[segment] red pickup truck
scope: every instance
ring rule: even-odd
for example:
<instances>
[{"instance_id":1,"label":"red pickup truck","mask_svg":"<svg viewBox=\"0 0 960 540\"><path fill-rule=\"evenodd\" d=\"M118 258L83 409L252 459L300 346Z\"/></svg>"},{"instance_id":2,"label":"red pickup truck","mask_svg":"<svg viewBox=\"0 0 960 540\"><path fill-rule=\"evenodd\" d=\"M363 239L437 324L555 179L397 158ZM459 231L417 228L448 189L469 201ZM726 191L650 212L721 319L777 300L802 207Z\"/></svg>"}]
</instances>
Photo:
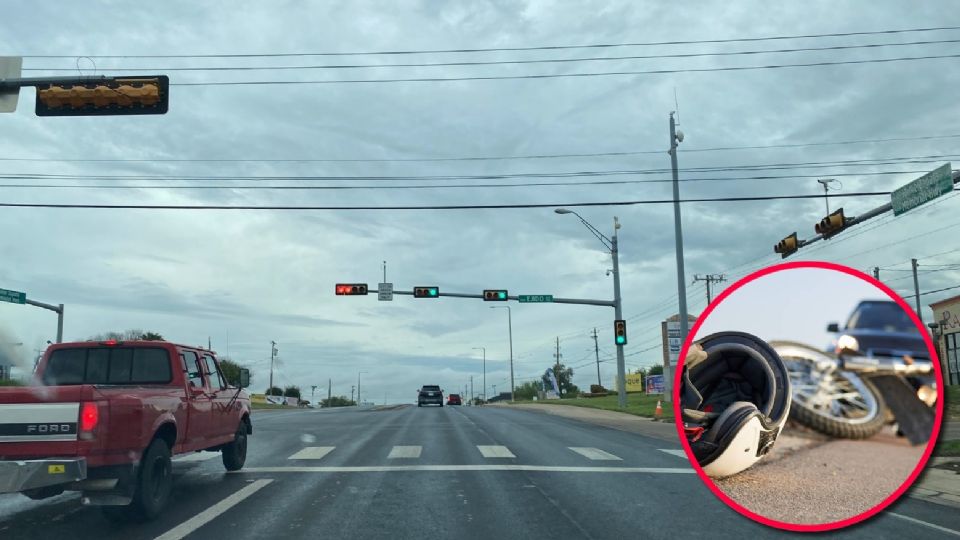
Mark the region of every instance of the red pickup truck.
<instances>
[{"instance_id":1,"label":"red pickup truck","mask_svg":"<svg viewBox=\"0 0 960 540\"><path fill-rule=\"evenodd\" d=\"M81 490L83 504L102 505L106 516L116 519L152 519L160 513L169 498L172 484L171 455L200 451L221 451L224 466L230 471L242 469L246 458L247 436L252 433L249 397L243 389L249 384L249 372L241 369L239 387L229 386L212 351L160 341L108 341L64 343L50 346L37 366L31 387L0 387L0 493L21 492L34 500L54 496L66 490Z\"/></svg>"}]
</instances>

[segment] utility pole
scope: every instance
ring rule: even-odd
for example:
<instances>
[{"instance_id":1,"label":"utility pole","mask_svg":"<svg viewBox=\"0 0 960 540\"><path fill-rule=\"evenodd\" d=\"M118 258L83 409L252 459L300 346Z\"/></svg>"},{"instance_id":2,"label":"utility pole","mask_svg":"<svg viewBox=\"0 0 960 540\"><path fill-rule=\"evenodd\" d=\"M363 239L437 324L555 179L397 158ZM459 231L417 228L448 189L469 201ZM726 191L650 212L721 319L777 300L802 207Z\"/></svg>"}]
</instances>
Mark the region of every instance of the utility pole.
<instances>
[{"instance_id":1,"label":"utility pole","mask_svg":"<svg viewBox=\"0 0 960 540\"><path fill-rule=\"evenodd\" d=\"M212 350L211 338L212 337L208 336L208 351L211 350Z\"/></svg>"},{"instance_id":2,"label":"utility pole","mask_svg":"<svg viewBox=\"0 0 960 540\"><path fill-rule=\"evenodd\" d=\"M332 379L328 377L328 402L327 406L329 407L331 405L332 401Z\"/></svg>"},{"instance_id":3,"label":"utility pole","mask_svg":"<svg viewBox=\"0 0 960 540\"><path fill-rule=\"evenodd\" d=\"M879 274L879 267L874 267L873 272L873 277L878 280L880 279Z\"/></svg>"},{"instance_id":4,"label":"utility pole","mask_svg":"<svg viewBox=\"0 0 960 540\"><path fill-rule=\"evenodd\" d=\"M683 248L682 225L680 206L677 149L678 145L683 139L682 132L677 133L674 112L669 114L670 136L670 150L673 185L673 199L675 230L675 236L677 268L677 275L679 306L680 339L681 343L685 341L689 330L688 323L687 303L685 285L685 277ZM671 380L669 369L665 369L664 378L665 382Z\"/></svg>"},{"instance_id":5,"label":"utility pole","mask_svg":"<svg viewBox=\"0 0 960 540\"><path fill-rule=\"evenodd\" d=\"M315 391L317 387L317 385L312 385L311 388L311 401L314 402L315 400Z\"/></svg>"},{"instance_id":6,"label":"utility pole","mask_svg":"<svg viewBox=\"0 0 960 540\"><path fill-rule=\"evenodd\" d=\"M269 385L268 390L269 395L274 386L273 383L273 374L275 357L277 352L276 345L276 341L271 341L271 356Z\"/></svg>"},{"instance_id":7,"label":"utility pole","mask_svg":"<svg viewBox=\"0 0 960 540\"><path fill-rule=\"evenodd\" d=\"M915 295L916 311L921 323L923 323L923 319L922 310L920 302L920 296L918 278L917 270L918 266L918 262L916 258L911 259L913 279L914 283L915 291Z\"/></svg>"},{"instance_id":8,"label":"utility pole","mask_svg":"<svg viewBox=\"0 0 960 540\"><path fill-rule=\"evenodd\" d=\"M492 386L494 390L494 396L496 397L498 395L496 391L496 384L493 384Z\"/></svg>"},{"instance_id":9,"label":"utility pole","mask_svg":"<svg viewBox=\"0 0 960 540\"><path fill-rule=\"evenodd\" d=\"M354 393L356 388L353 384L351 387L351 401L354 401Z\"/></svg>"},{"instance_id":10,"label":"utility pole","mask_svg":"<svg viewBox=\"0 0 960 540\"><path fill-rule=\"evenodd\" d=\"M704 276L700 276L699 274L695 274L693 283L700 281L705 281L706 283L707 304L709 305L712 300L711 287L711 283L719 283L725 281L725 276L722 274L708 274Z\"/></svg>"},{"instance_id":11,"label":"utility pole","mask_svg":"<svg viewBox=\"0 0 960 540\"><path fill-rule=\"evenodd\" d=\"M555 357L556 361L554 373L555 377L557 381L558 394L560 398L562 398L563 392L562 383L560 373L560 359L561 357L559 345L559 336L556 339L556 350Z\"/></svg>"},{"instance_id":12,"label":"utility pole","mask_svg":"<svg viewBox=\"0 0 960 540\"><path fill-rule=\"evenodd\" d=\"M594 328L592 336L595 342L595 347L596 361L598 381L598 386L602 386L600 370L599 352L598 345L598 333L596 328Z\"/></svg>"},{"instance_id":13,"label":"utility pole","mask_svg":"<svg viewBox=\"0 0 960 540\"><path fill-rule=\"evenodd\" d=\"M471 374L470 379L470 402L473 403L474 399L473 377Z\"/></svg>"}]
</instances>

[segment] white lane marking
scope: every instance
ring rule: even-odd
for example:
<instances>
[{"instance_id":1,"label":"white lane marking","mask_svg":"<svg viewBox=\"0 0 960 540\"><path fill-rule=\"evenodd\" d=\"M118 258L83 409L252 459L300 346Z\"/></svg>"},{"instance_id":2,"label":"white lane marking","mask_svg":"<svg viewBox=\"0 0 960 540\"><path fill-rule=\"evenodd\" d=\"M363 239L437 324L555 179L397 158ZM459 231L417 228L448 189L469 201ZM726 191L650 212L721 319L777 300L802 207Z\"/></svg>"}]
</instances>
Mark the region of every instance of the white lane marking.
<instances>
[{"instance_id":1,"label":"white lane marking","mask_svg":"<svg viewBox=\"0 0 960 540\"><path fill-rule=\"evenodd\" d=\"M393 446L388 456L388 459L392 459L419 458L422 450L422 446Z\"/></svg>"},{"instance_id":2,"label":"white lane marking","mask_svg":"<svg viewBox=\"0 0 960 540\"><path fill-rule=\"evenodd\" d=\"M198 452L200 453L195 453L178 456L173 458L173 462L177 463L188 462L200 462L215 458L221 455L219 452Z\"/></svg>"},{"instance_id":3,"label":"white lane marking","mask_svg":"<svg viewBox=\"0 0 960 540\"><path fill-rule=\"evenodd\" d=\"M915 518L892 512L886 512L886 514L920 525L924 526L952 535L960 537L960 531L955 530L920 520Z\"/></svg>"},{"instance_id":4,"label":"white lane marking","mask_svg":"<svg viewBox=\"0 0 960 540\"><path fill-rule=\"evenodd\" d=\"M596 448L590 447L567 447L572 451L577 453L591 460L623 461L617 456Z\"/></svg>"},{"instance_id":5,"label":"white lane marking","mask_svg":"<svg viewBox=\"0 0 960 540\"><path fill-rule=\"evenodd\" d=\"M323 446L319 447L306 447L287 458L291 460L316 460L321 459L334 450L335 447L331 446Z\"/></svg>"},{"instance_id":6,"label":"white lane marking","mask_svg":"<svg viewBox=\"0 0 960 540\"><path fill-rule=\"evenodd\" d=\"M249 497L273 481L272 479L260 479L253 482L214 505L156 538L155 540L179 540L190 534Z\"/></svg>"},{"instance_id":7,"label":"white lane marking","mask_svg":"<svg viewBox=\"0 0 960 540\"><path fill-rule=\"evenodd\" d=\"M659 449L661 451L687 460L687 455L683 449Z\"/></svg>"},{"instance_id":8,"label":"white lane marking","mask_svg":"<svg viewBox=\"0 0 960 540\"><path fill-rule=\"evenodd\" d=\"M507 447L498 445L477 445L478 449L484 458L514 458L516 457Z\"/></svg>"},{"instance_id":9,"label":"white lane marking","mask_svg":"<svg viewBox=\"0 0 960 540\"><path fill-rule=\"evenodd\" d=\"M319 466L254 467L242 469L228 474L261 473L332 473L369 472L442 471L511 471L611 473L642 473L665 474L693 474L694 470L690 468L623 467L579 467L557 466L517 465L506 464L502 465L408 465L386 466L329 466L325 467Z\"/></svg>"}]
</instances>

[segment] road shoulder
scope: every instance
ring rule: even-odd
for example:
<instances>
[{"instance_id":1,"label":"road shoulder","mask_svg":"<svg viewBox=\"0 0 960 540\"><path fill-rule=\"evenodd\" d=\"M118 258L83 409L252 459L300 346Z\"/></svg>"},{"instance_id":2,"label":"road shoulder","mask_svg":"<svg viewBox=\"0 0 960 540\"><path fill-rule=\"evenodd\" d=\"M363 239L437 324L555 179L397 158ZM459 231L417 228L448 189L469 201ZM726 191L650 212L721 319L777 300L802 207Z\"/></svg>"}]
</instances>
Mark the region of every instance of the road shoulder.
<instances>
[{"instance_id":1,"label":"road shoulder","mask_svg":"<svg viewBox=\"0 0 960 540\"><path fill-rule=\"evenodd\" d=\"M679 445L676 425L672 422L663 422L626 413L576 406L525 403L523 404L497 404L485 405L492 407L509 407L554 415L655 438Z\"/></svg>"}]
</instances>

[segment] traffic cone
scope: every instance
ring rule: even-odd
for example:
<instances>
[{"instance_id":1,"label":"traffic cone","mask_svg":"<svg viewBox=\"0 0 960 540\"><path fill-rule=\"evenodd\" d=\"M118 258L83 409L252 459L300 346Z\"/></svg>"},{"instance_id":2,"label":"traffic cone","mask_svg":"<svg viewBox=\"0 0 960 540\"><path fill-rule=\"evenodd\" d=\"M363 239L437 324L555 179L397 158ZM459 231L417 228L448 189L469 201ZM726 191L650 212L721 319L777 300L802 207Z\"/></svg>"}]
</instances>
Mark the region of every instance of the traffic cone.
<instances>
[{"instance_id":1,"label":"traffic cone","mask_svg":"<svg viewBox=\"0 0 960 540\"><path fill-rule=\"evenodd\" d=\"M654 415L656 419L660 419L662 416L663 412L660 399L658 400L654 413Z\"/></svg>"}]
</instances>

